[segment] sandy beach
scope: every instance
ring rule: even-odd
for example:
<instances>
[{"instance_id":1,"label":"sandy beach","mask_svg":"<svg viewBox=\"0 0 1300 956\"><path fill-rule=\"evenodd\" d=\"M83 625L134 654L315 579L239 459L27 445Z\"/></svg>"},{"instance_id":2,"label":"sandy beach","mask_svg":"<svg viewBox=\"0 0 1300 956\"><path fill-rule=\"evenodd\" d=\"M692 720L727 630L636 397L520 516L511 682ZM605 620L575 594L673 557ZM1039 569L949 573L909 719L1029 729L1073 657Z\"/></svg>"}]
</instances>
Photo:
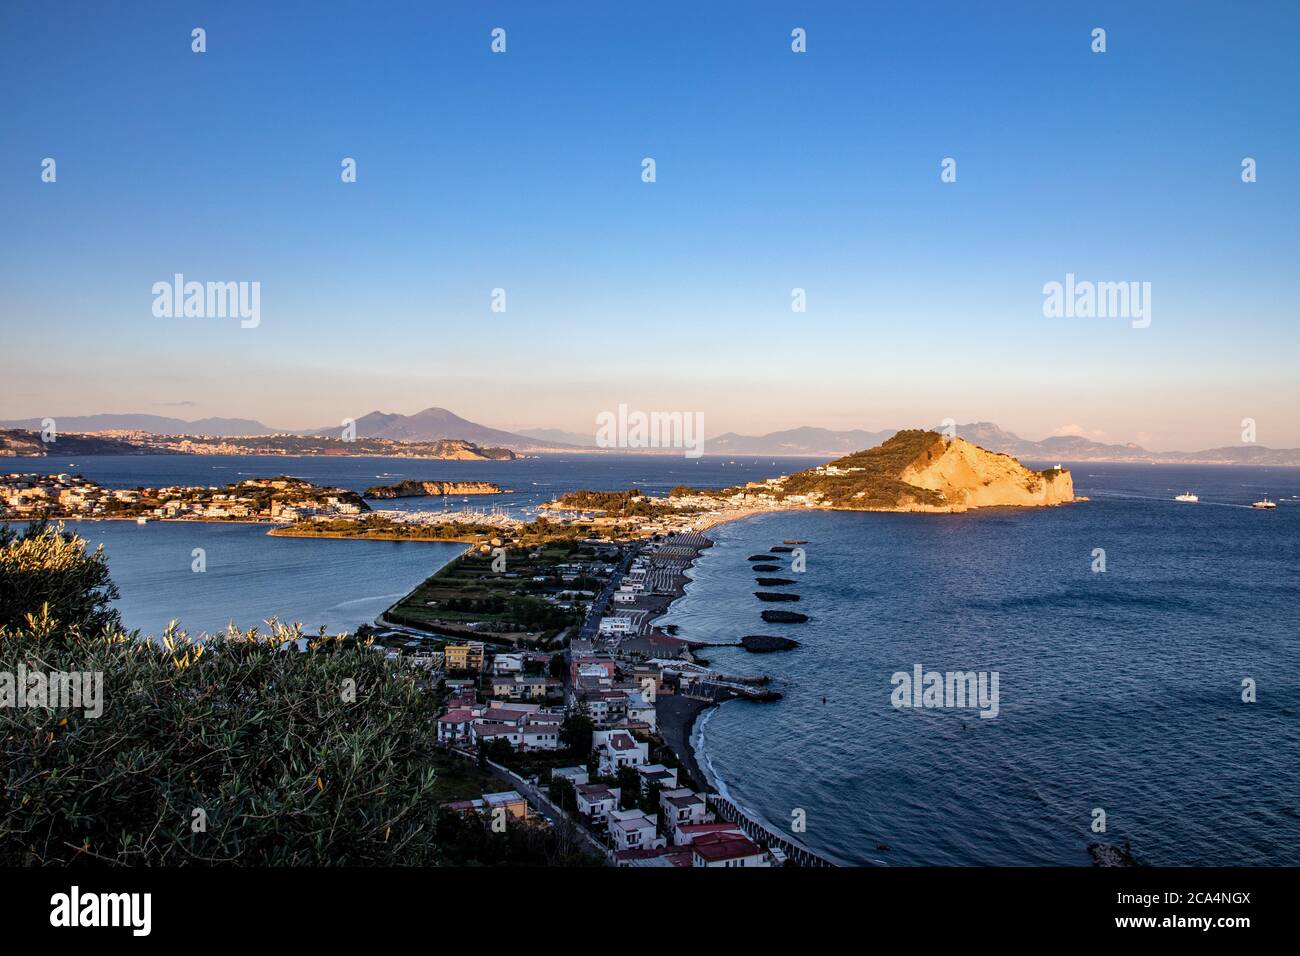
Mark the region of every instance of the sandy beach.
<instances>
[{"instance_id":1,"label":"sandy beach","mask_svg":"<svg viewBox=\"0 0 1300 956\"><path fill-rule=\"evenodd\" d=\"M713 702L678 695L660 694L656 700L656 713L660 735L692 777L697 789L701 791L713 791L707 777L701 770L695 753L690 744L690 739L695 722L701 712L717 705Z\"/></svg>"}]
</instances>

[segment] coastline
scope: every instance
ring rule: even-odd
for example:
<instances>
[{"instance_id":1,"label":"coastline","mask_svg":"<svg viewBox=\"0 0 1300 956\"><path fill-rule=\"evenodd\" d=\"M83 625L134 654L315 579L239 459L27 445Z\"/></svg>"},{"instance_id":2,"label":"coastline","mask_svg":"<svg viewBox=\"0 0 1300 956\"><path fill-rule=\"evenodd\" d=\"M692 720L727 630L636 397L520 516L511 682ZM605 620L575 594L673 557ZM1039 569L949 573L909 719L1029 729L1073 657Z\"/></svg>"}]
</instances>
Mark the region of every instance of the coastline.
<instances>
[{"instance_id":1,"label":"coastline","mask_svg":"<svg viewBox=\"0 0 1300 956\"><path fill-rule=\"evenodd\" d=\"M147 524L198 523L252 525L260 525L275 526L274 522L267 520L236 518L205 518L197 517L175 518L162 518L147 515ZM19 515L6 517L2 520L25 521L31 522L43 517L52 522L82 522L91 523L116 521L138 523L137 518L143 516L57 516L49 515L37 516Z\"/></svg>"},{"instance_id":2,"label":"coastline","mask_svg":"<svg viewBox=\"0 0 1300 956\"><path fill-rule=\"evenodd\" d=\"M383 533L375 534L351 534L343 532L308 533L294 530L289 527L278 527L267 532L268 536L320 539L387 541L423 543L448 543L475 544L477 539L469 537L446 537L438 538L407 536Z\"/></svg>"},{"instance_id":3,"label":"coastline","mask_svg":"<svg viewBox=\"0 0 1300 956\"><path fill-rule=\"evenodd\" d=\"M476 544L478 539L470 536L437 538L390 534L352 534L340 532L308 533L295 530L290 526L263 519L186 517L182 518L162 518L150 516L145 524L169 524L192 523L228 525L251 525L268 527L267 536L319 539L357 540L431 543ZM43 516L53 523L84 523L117 522L138 523L137 516ZM8 516L2 520L22 522L31 522L39 519L32 516Z\"/></svg>"},{"instance_id":4,"label":"coastline","mask_svg":"<svg viewBox=\"0 0 1300 956\"><path fill-rule=\"evenodd\" d=\"M770 823L761 815L736 802L727 788L727 782L714 772L704 746L704 727L712 713L728 700L745 699L737 695L710 700L673 694L659 694L655 701L659 735L674 754L682 768L689 774L695 790L702 794L719 819L734 823L751 838L779 846L800 866L828 867L843 866L842 862L815 850ZM733 511L713 522L710 527L760 514L770 513L770 509ZM705 540L682 571L682 581L692 580L687 573L704 552L717 542L696 530ZM683 583L673 598L660 613L665 613L686 591Z\"/></svg>"},{"instance_id":5,"label":"coastline","mask_svg":"<svg viewBox=\"0 0 1300 956\"><path fill-rule=\"evenodd\" d=\"M698 789L702 792L717 793L709 777L702 770L700 758L691 744L696 722L702 712L718 706L717 702L707 701L676 695L659 695L656 700L656 716L660 735L689 774Z\"/></svg>"},{"instance_id":6,"label":"coastline","mask_svg":"<svg viewBox=\"0 0 1300 956\"><path fill-rule=\"evenodd\" d=\"M661 694L656 699L656 716L660 735L689 774L701 792L718 793L713 781L703 769L705 758L692 744L696 726L701 714L720 705L722 701ZM703 525L693 529L693 533L701 536L704 540L684 567L674 589L675 593L670 600L648 620L653 621L665 615L686 593L686 583L692 580L688 573L700 559L702 555L717 543L705 532L723 524L771 513L771 509L729 509L707 517Z\"/></svg>"}]
</instances>

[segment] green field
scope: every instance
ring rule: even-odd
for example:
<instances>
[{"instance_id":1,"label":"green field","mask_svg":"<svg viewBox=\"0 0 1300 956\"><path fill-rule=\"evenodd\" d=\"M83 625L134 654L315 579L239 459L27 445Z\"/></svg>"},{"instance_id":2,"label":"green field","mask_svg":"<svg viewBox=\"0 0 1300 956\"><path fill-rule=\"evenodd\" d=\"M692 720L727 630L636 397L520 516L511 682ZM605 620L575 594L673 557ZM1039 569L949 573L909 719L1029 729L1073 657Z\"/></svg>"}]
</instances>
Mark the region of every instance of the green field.
<instances>
[{"instance_id":1,"label":"green field","mask_svg":"<svg viewBox=\"0 0 1300 956\"><path fill-rule=\"evenodd\" d=\"M599 591L604 579L581 578L566 582L560 579L556 566L567 563L577 563L593 557L574 541L552 541L532 547L506 547L504 571L493 571L493 554L476 552L461 556L434 574L386 612L391 621L417 627L439 621L454 624L485 622L514 625L517 631L541 633L547 639L582 620L581 610L567 610L544 602L544 595L567 589ZM484 638L490 638L493 632L484 632Z\"/></svg>"},{"instance_id":2,"label":"green field","mask_svg":"<svg viewBox=\"0 0 1300 956\"><path fill-rule=\"evenodd\" d=\"M445 803L479 798L484 793L499 792L509 787L491 773L480 769L475 761L448 754L439 753L434 757L435 781L435 796L439 803Z\"/></svg>"}]
</instances>

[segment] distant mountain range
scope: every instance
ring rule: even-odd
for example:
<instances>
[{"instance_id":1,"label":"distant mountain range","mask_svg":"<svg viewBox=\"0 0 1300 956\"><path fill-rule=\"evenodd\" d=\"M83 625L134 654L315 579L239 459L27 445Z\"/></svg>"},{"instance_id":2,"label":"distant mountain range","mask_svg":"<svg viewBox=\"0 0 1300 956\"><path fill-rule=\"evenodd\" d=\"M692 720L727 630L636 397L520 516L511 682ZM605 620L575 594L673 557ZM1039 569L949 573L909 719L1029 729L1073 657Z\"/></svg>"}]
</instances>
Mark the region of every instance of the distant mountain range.
<instances>
[{"instance_id":1,"label":"distant mountain range","mask_svg":"<svg viewBox=\"0 0 1300 956\"><path fill-rule=\"evenodd\" d=\"M956 435L986 449L1030 461L1200 463L1300 466L1300 449L1277 449L1243 444L1191 452L1153 452L1134 444L1107 444L1076 436L1055 436L1038 441L1026 440L987 421L956 425ZM595 451L595 427L590 435L542 427L511 432L471 422L442 407L431 407L410 415L375 411L356 419L356 437L406 442L431 442L443 439L466 441L482 447L503 447L516 452ZM880 445L897 433L898 429L875 431L800 427L750 437L728 432L705 440L705 454L724 456L789 456L834 458ZM302 430L273 429L257 421L231 418L208 418L192 421L147 414L101 414L55 418L59 434L119 431L140 431L160 435L219 435L229 437L260 437L278 433L340 438L342 426ZM0 421L0 428L41 430L41 419ZM646 449L646 453L681 454L674 449Z\"/></svg>"},{"instance_id":2,"label":"distant mountain range","mask_svg":"<svg viewBox=\"0 0 1300 956\"><path fill-rule=\"evenodd\" d=\"M744 436L730 432L705 440L705 453L721 455L770 455L816 457L825 456L838 457L877 446L895 434L897 430L874 432L859 430L836 431L815 427L802 427L755 436Z\"/></svg>"},{"instance_id":3,"label":"distant mountain range","mask_svg":"<svg viewBox=\"0 0 1300 956\"><path fill-rule=\"evenodd\" d=\"M572 446L578 448L596 449L595 438L595 431L594 426L592 432L587 434L573 432L552 428L535 428L519 429L517 434L528 437L552 447Z\"/></svg>"},{"instance_id":4,"label":"distant mountain range","mask_svg":"<svg viewBox=\"0 0 1300 956\"><path fill-rule=\"evenodd\" d=\"M131 413L127 414L100 414L85 416L54 416L56 430L60 433L85 433L111 431L141 431L161 435L207 435L231 437L265 436L278 432L256 421L234 418L207 418L191 421L149 414ZM38 417L27 419L0 421L0 428L13 429L42 430L44 421Z\"/></svg>"},{"instance_id":5,"label":"distant mountain range","mask_svg":"<svg viewBox=\"0 0 1300 956\"><path fill-rule=\"evenodd\" d=\"M514 433L481 425L467 420L443 408L431 407L411 415L373 412L356 419L356 438L372 438L411 442L430 442L442 439L460 440L484 447L507 447L515 451L570 450L579 447L580 442L569 442L549 437L543 428L537 436ZM53 416L57 434L135 431L158 435L204 435L228 437L260 437L283 434L339 438L343 430L342 425L310 429L276 429L254 420L231 418L207 418L191 421L143 413ZM42 418L0 421L0 429L22 429L39 431L44 427ZM589 437L585 445L594 444Z\"/></svg>"},{"instance_id":6,"label":"distant mountain range","mask_svg":"<svg viewBox=\"0 0 1300 956\"><path fill-rule=\"evenodd\" d=\"M1273 449L1256 445L1227 446L1195 452L1153 452L1135 444L1107 444L1076 436L1054 436L1038 441L1024 439L989 422L978 422L955 426L956 436L987 450L1007 454L1021 460L1036 461L1182 463L1201 463L1300 466L1300 449ZM728 433L705 441L705 453L719 455L791 456L817 457L836 456L876 446L896 434L897 430L874 432L859 430L836 431L807 427L775 432L760 436L744 436Z\"/></svg>"},{"instance_id":7,"label":"distant mountain range","mask_svg":"<svg viewBox=\"0 0 1300 956\"><path fill-rule=\"evenodd\" d=\"M541 440L528 436L492 428L469 421L444 408L431 407L410 415L374 411L355 420L356 438L381 438L399 441L430 441L443 438L464 440L478 445L506 447L516 451L528 451L553 449L566 450L574 447L566 443ZM310 433L330 437L339 437L344 429L340 426L319 429Z\"/></svg>"}]
</instances>

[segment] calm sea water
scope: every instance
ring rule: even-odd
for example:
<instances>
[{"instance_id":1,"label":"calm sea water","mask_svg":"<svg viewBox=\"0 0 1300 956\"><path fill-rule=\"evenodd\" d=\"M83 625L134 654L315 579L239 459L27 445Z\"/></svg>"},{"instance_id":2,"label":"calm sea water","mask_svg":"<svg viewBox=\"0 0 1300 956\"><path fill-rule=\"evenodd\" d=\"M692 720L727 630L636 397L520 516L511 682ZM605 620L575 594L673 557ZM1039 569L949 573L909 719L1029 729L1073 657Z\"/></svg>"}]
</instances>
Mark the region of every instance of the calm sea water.
<instances>
[{"instance_id":1,"label":"calm sea water","mask_svg":"<svg viewBox=\"0 0 1300 956\"><path fill-rule=\"evenodd\" d=\"M804 642L790 653L756 656L734 649L709 649L712 662L729 673L769 673L785 698L776 704L732 702L705 714L697 730L706 762L730 796L777 828L789 828L795 809L807 812L805 843L843 862L857 864L1085 864L1090 840L1128 841L1140 862L1171 865L1300 864L1300 470L1079 465L1075 483L1092 501L1044 511L993 510L955 516L800 513L765 516L716 529L683 598L667 618L687 637L728 640L750 633L782 633ZM1001 713L981 720L976 711L894 709L890 676L919 663L929 670L999 671ZM747 557L788 539L807 539L807 570L795 577L807 625L764 625ZM1266 493L1282 503L1276 511L1255 511L1246 506ZM1241 703L1243 677L1257 681L1258 703ZM1094 807L1108 814L1105 835L1091 833ZM1169 500L1188 488L1201 494L1198 506ZM1106 549L1107 572L1091 571L1096 547Z\"/></svg>"},{"instance_id":2,"label":"calm sea water","mask_svg":"<svg viewBox=\"0 0 1300 956\"><path fill-rule=\"evenodd\" d=\"M713 663L733 673L769 673L785 699L773 704L728 703L700 721L704 760L732 797L779 829L801 808L808 815L803 841L842 862L860 864L1082 864L1089 840L1129 841L1137 858L1151 864L1300 864L1300 482L1300 469L1080 465L1073 468L1077 489L1092 501L1058 509L982 511L959 516L799 513L765 516L716 528L684 597L665 618L689 637L725 641L751 633L784 633L804 642L794 652L759 656L724 648L709 651ZM369 619L461 550L459 545L269 538L259 526L99 522L76 526L93 543L104 542L127 623L154 633L173 617L192 629L255 624L269 616L342 630ZM12 470L71 470L111 485L222 483L243 477L287 473L356 490L405 478L491 480L514 490L512 495L447 503L452 507L502 505L516 514L571 488L666 490L679 483L719 486L805 468L807 461L572 456L499 462L160 456L17 460ZM998 670L1001 714L983 721L972 711L894 710L889 676L919 663L933 670ZM807 572L793 574L807 625L764 625L747 556L792 538L807 539ZM1241 678L1255 678L1259 702L1241 704ZM190 572L192 548L207 549L208 572ZM1274 512L1251 511L1247 505L1266 494L1281 502ZM1107 811L1107 834L1090 832L1093 808ZM397 507L442 508L442 499L405 499ZM1106 549L1107 573L1091 572L1095 548ZM1174 503L1173 494L1199 492L1200 505Z\"/></svg>"},{"instance_id":3,"label":"calm sea water","mask_svg":"<svg viewBox=\"0 0 1300 956\"><path fill-rule=\"evenodd\" d=\"M272 616L284 623L301 623L309 633L324 625L330 633L355 630L360 623L370 622L412 588L466 548L459 543L358 541L268 537L266 526L201 522L160 522L138 527L133 521L75 522L72 528L92 545L104 545L112 576L121 594L117 606L127 627L155 636L172 620L191 633L221 631L231 622L243 628L260 626ZM200 574L191 569L196 547L203 549L207 569Z\"/></svg>"}]
</instances>

